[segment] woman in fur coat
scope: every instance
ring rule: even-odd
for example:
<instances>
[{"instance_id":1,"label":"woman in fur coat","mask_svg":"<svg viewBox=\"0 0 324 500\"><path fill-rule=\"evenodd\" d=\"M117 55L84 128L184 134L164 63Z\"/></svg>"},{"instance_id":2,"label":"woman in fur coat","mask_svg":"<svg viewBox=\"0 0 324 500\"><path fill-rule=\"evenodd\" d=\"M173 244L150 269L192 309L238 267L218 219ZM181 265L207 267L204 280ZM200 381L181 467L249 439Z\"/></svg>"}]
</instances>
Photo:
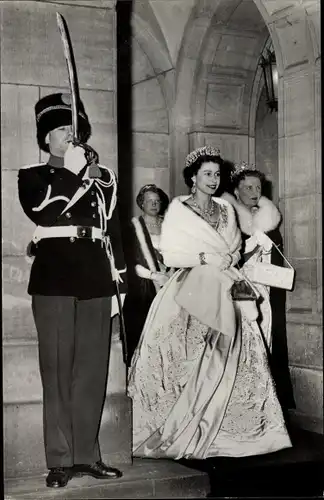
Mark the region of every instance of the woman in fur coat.
<instances>
[{"instance_id":1,"label":"woman in fur coat","mask_svg":"<svg viewBox=\"0 0 324 500\"><path fill-rule=\"evenodd\" d=\"M283 266L283 259L271 241L277 245L283 253L283 242L279 227L282 219L279 211L272 201L262 194L265 183L265 176L254 167L243 162L235 166L232 176L232 187L233 195L227 192L221 196L230 202L235 209L242 235L242 256L241 266L248 262L253 262L253 259L259 258L275 265ZM286 317L285 310L286 294L285 290L272 287L268 290L271 310L276 312L271 319L272 324L271 333L270 357L272 373L276 384L276 390L286 418L288 420L288 409L295 408L294 400L288 365L288 355L286 331ZM267 308L266 301L260 306L261 310ZM270 241L264 235L268 237Z\"/></svg>"}]
</instances>

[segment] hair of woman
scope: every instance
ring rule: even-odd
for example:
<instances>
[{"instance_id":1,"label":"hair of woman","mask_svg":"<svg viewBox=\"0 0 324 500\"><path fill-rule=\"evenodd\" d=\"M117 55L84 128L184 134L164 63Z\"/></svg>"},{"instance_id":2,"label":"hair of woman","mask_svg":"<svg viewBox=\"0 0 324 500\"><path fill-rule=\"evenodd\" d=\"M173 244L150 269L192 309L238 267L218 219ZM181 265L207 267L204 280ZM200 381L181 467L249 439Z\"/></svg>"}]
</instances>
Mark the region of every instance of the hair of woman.
<instances>
[{"instance_id":1,"label":"hair of woman","mask_svg":"<svg viewBox=\"0 0 324 500\"><path fill-rule=\"evenodd\" d=\"M246 179L248 177L255 177L259 179L261 183L261 189L263 189L266 179L264 174L258 170L257 169L249 168L245 168L233 173L232 178L232 183L233 189L236 189L239 185L241 181Z\"/></svg>"},{"instance_id":2,"label":"hair of woman","mask_svg":"<svg viewBox=\"0 0 324 500\"><path fill-rule=\"evenodd\" d=\"M161 189L159 188L154 184L147 184L142 187L139 192L136 198L136 202L139 208L142 209L143 207L144 197L145 193L150 192L156 193L159 197L161 202L160 215L164 213L167 208L169 204L169 198L167 194Z\"/></svg>"}]
</instances>

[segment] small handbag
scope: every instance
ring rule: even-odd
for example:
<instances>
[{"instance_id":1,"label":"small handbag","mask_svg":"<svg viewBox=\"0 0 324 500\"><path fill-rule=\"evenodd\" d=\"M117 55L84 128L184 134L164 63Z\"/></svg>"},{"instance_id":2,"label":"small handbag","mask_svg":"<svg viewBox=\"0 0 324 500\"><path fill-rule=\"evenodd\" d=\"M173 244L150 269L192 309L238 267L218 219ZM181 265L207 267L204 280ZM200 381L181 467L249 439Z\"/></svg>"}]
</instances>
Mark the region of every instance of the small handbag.
<instances>
[{"instance_id":1,"label":"small handbag","mask_svg":"<svg viewBox=\"0 0 324 500\"><path fill-rule=\"evenodd\" d=\"M237 301L256 300L258 298L254 290L250 284L245 280L241 280L239 281L235 281L232 286L231 289L231 295L232 299Z\"/></svg>"},{"instance_id":2,"label":"small handbag","mask_svg":"<svg viewBox=\"0 0 324 500\"><path fill-rule=\"evenodd\" d=\"M295 271L289 262L282 253L276 244L273 243L274 246L287 263L289 267L282 267L278 266L268 263L262 262L258 262L252 266L247 266L244 268L244 272L249 279L253 282L272 287L284 289L289 291L293 289L295 275Z\"/></svg>"}]
</instances>

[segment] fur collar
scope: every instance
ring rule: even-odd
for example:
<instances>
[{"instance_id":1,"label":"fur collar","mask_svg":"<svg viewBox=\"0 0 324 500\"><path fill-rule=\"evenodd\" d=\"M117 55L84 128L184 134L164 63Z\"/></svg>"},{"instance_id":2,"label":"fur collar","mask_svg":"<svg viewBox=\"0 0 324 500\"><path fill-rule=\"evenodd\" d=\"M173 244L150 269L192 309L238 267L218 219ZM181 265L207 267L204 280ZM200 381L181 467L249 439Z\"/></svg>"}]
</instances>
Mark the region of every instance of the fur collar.
<instances>
[{"instance_id":1,"label":"fur collar","mask_svg":"<svg viewBox=\"0 0 324 500\"><path fill-rule=\"evenodd\" d=\"M240 202L232 195L226 192L221 196L232 205L237 213L239 225L242 232L248 235L252 235L257 230L266 233L275 229L278 227L281 221L281 214L273 202L264 196L261 196L258 206L259 206L258 210L253 214Z\"/></svg>"}]
</instances>

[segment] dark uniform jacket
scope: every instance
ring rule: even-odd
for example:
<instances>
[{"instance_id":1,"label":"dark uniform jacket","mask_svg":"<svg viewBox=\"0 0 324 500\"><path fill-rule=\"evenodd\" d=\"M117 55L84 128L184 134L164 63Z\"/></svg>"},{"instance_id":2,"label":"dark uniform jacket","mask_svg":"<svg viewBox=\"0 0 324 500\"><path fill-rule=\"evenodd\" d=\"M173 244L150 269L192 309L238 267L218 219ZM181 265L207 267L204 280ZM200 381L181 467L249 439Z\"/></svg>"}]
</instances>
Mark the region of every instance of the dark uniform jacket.
<instances>
[{"instance_id":1,"label":"dark uniform jacket","mask_svg":"<svg viewBox=\"0 0 324 500\"><path fill-rule=\"evenodd\" d=\"M116 180L114 171L100 165L102 175L101 179L82 180L86 167L77 175L62 167L63 159L51 156L47 164L41 164L20 168L18 181L19 198L25 214L38 226L82 226L102 228L102 206L105 210L107 223L106 233L110 236L116 267L122 280L120 284L120 293L126 293L126 268L122 248L119 221L116 204ZM61 237L43 239L36 244L34 261L32 266L28 290L29 295L71 296L83 299L115 296L115 285L112 279L111 264L102 241L88 238ZM80 187L82 195L75 203L62 214L61 213Z\"/></svg>"}]
</instances>

